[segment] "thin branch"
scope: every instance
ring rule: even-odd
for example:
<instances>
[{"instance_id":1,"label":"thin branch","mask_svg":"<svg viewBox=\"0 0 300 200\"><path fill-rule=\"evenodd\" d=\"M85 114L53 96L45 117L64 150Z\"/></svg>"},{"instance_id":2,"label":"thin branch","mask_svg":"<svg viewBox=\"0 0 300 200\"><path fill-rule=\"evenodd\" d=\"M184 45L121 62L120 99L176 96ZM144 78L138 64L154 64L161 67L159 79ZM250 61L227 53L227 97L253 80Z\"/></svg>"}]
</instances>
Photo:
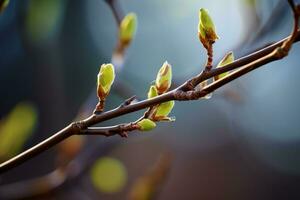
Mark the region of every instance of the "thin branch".
<instances>
[{"instance_id":1,"label":"thin branch","mask_svg":"<svg viewBox=\"0 0 300 200\"><path fill-rule=\"evenodd\" d=\"M136 95L133 95L133 96L125 100L119 107L119 108L127 106L133 103L133 102L137 100Z\"/></svg>"},{"instance_id":2,"label":"thin branch","mask_svg":"<svg viewBox=\"0 0 300 200\"><path fill-rule=\"evenodd\" d=\"M195 100L201 98L237 78L259 67L276 60L281 59L287 55L290 48L291 44L299 40L299 34L298 27L294 26L292 35L284 40L269 46L242 59L224 67L214 70L202 72L202 73L175 89L159 96L132 104L114 109L103 113L99 115L92 115L86 119L81 121L72 123L68 126L51 137L0 165L0 174L15 167L46 150L70 136L90 133L91 129L90 127L104 121L130 113L172 100ZM196 90L187 90L191 85L201 81L234 69L241 67L241 69L231 73L227 76L214 82L198 91ZM298 7L292 11L294 11L295 25L298 21L299 11ZM113 127L116 132L123 130L126 124L121 126ZM127 124L129 128L131 126Z\"/></svg>"},{"instance_id":3,"label":"thin branch","mask_svg":"<svg viewBox=\"0 0 300 200\"><path fill-rule=\"evenodd\" d=\"M122 137L126 137L127 139L128 135L127 132L132 132L130 131L138 130L139 127L134 122L130 122L132 123L121 124L113 126L105 127L90 127L86 129L82 130L80 134L85 135L102 135L107 137L112 136L117 134L121 136Z\"/></svg>"},{"instance_id":4,"label":"thin branch","mask_svg":"<svg viewBox=\"0 0 300 200\"><path fill-rule=\"evenodd\" d=\"M117 0L105 0L107 4L108 4L112 11L115 19L118 25L120 25L121 22L124 16L124 15L121 8L120 9L119 1Z\"/></svg>"},{"instance_id":5,"label":"thin branch","mask_svg":"<svg viewBox=\"0 0 300 200\"><path fill-rule=\"evenodd\" d=\"M194 87L203 81L213 77L220 74L234 70L242 66L252 62L262 57L267 55L273 51L278 47L282 46L284 42L288 40L291 36L289 36L273 44L271 44L263 48L243 57L238 59L231 63L220 68L214 68L209 71L204 71L195 77L187 81L187 82L188 83L183 85L179 88L184 91L187 91ZM294 42L299 42L300 38L300 29L298 29Z\"/></svg>"}]
</instances>

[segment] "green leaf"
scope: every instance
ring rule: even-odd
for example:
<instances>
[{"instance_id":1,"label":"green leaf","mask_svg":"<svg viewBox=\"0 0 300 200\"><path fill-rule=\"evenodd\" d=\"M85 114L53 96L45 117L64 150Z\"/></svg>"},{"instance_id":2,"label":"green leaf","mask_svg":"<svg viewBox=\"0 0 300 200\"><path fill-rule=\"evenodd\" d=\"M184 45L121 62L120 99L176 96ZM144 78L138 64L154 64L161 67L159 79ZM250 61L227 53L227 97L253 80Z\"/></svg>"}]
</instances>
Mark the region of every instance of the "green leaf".
<instances>
[{"instance_id":1,"label":"green leaf","mask_svg":"<svg viewBox=\"0 0 300 200\"><path fill-rule=\"evenodd\" d=\"M165 102L159 105L156 111L155 116L155 117L159 118L163 117L167 117L172 110L175 104L175 102L173 101L167 101L169 102Z\"/></svg>"},{"instance_id":2,"label":"green leaf","mask_svg":"<svg viewBox=\"0 0 300 200\"><path fill-rule=\"evenodd\" d=\"M109 63L110 64L102 64L100 68L100 70L97 77L97 89L98 97L102 100L104 100L108 94L110 90L115 78L115 74L114 67L113 65Z\"/></svg>"},{"instance_id":3,"label":"green leaf","mask_svg":"<svg viewBox=\"0 0 300 200\"><path fill-rule=\"evenodd\" d=\"M126 183L127 179L127 172L125 167L119 160L112 158L108 157L104 157L102 158L97 160L93 165L90 172L90 177L94 187L105 193L114 193L118 192L122 189L123 189Z\"/></svg>"},{"instance_id":4,"label":"green leaf","mask_svg":"<svg viewBox=\"0 0 300 200\"><path fill-rule=\"evenodd\" d=\"M120 27L120 40L126 43L131 41L135 35L137 27L137 17L135 13L130 13L126 15L121 22Z\"/></svg>"},{"instance_id":5,"label":"green leaf","mask_svg":"<svg viewBox=\"0 0 300 200\"><path fill-rule=\"evenodd\" d=\"M136 124L139 126L139 130L144 131L149 131L155 128L156 126L155 122L151 121L153 120L147 119L143 119Z\"/></svg>"},{"instance_id":6,"label":"green leaf","mask_svg":"<svg viewBox=\"0 0 300 200\"><path fill-rule=\"evenodd\" d=\"M23 102L16 105L10 113L1 121L0 128L0 158L5 159L15 155L20 152L25 143L33 132L38 118L36 109L32 104Z\"/></svg>"},{"instance_id":7,"label":"green leaf","mask_svg":"<svg viewBox=\"0 0 300 200\"><path fill-rule=\"evenodd\" d=\"M166 61L162 66L159 71L156 78L155 85L156 83L156 88L158 92L158 94L160 94L164 93L169 90L170 87L172 82L172 68L170 64Z\"/></svg>"},{"instance_id":8,"label":"green leaf","mask_svg":"<svg viewBox=\"0 0 300 200\"><path fill-rule=\"evenodd\" d=\"M149 90L148 95L148 99L150 99L159 95L158 94L156 87L153 85L152 85Z\"/></svg>"},{"instance_id":9,"label":"green leaf","mask_svg":"<svg viewBox=\"0 0 300 200\"><path fill-rule=\"evenodd\" d=\"M234 60L234 56L233 52L228 52L230 53L227 53L224 57L219 63L217 66L217 68L219 68L229 64L233 62ZM229 73L230 72L226 72L224 73L223 73L214 77L214 79L215 81L220 79L228 75Z\"/></svg>"}]
</instances>

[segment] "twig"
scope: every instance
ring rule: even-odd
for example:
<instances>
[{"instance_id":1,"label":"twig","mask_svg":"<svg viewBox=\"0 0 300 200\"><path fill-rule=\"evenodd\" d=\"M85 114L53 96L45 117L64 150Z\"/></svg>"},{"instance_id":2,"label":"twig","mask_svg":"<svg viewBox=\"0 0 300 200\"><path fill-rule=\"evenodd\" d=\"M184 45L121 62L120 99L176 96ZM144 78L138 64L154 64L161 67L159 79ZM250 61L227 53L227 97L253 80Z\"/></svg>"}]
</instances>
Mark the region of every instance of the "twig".
<instances>
[{"instance_id":1,"label":"twig","mask_svg":"<svg viewBox=\"0 0 300 200\"><path fill-rule=\"evenodd\" d=\"M136 99L136 95L133 96L125 100L119 107L120 108L127 106L133 103Z\"/></svg>"},{"instance_id":2,"label":"twig","mask_svg":"<svg viewBox=\"0 0 300 200\"><path fill-rule=\"evenodd\" d=\"M115 19L118 25L120 25L121 22L124 16L124 15L121 9L120 10L120 6L118 0L105 0L107 4L108 4L112 11Z\"/></svg>"},{"instance_id":3,"label":"twig","mask_svg":"<svg viewBox=\"0 0 300 200\"><path fill-rule=\"evenodd\" d=\"M80 134L85 135L102 135L107 137L112 136L118 134L122 137L126 137L127 139L128 135L127 132L128 132L139 129L137 128L139 127L135 124L137 123L128 123L124 124L121 124L113 126L105 127L90 127L84 130L82 130Z\"/></svg>"},{"instance_id":4,"label":"twig","mask_svg":"<svg viewBox=\"0 0 300 200\"><path fill-rule=\"evenodd\" d=\"M29 197L34 197L43 195L56 189L61 186L71 178L74 178L75 174L71 172L74 170L74 165L76 165L76 171L82 171L87 167L80 163L75 163L79 161L66 161L65 159L63 164L59 164L55 170L43 176L29 180L18 182L12 184L1 186L0 189L3 193L5 190L6 198L14 198L21 199ZM109 0L107 3L112 11L118 27L124 15L120 8L118 0ZM131 88L122 81L120 80L116 80L114 89L117 93L123 97L134 94ZM114 59L119 43L116 47L112 55L114 55L111 62L116 66L117 64L121 70L124 63L125 51L128 46L124 47L118 60L118 63L114 63L116 59ZM137 100L137 96L132 96L132 97L123 102L120 106L121 107L128 105ZM92 98L94 98L94 95L89 95L89 98L85 101L90 103ZM118 133L114 132L114 134L118 134L126 138L127 134L125 133ZM85 109L87 103L80 110L78 115L80 115ZM44 188L36 189L36 185L40 185L43 184ZM24 191L22 192L14 193L16 187L18 191ZM80 174L80 172L77 172L76 176ZM94 93L94 89L92 92Z\"/></svg>"},{"instance_id":5,"label":"twig","mask_svg":"<svg viewBox=\"0 0 300 200\"><path fill-rule=\"evenodd\" d=\"M267 55L273 51L278 47L282 46L284 42L288 40L291 36L289 36L273 44L271 44L263 48L243 57L238 59L231 63L220 68L216 68L212 69L208 72L209 71L204 71L195 77L187 81L187 84L182 85L180 88L181 90L186 91L191 90L189 89L193 88L200 83L205 80L211 78L215 76L229 71L234 70L242 66L252 62L262 57ZM300 38L300 29L298 29L294 42L299 42Z\"/></svg>"},{"instance_id":6,"label":"twig","mask_svg":"<svg viewBox=\"0 0 300 200\"><path fill-rule=\"evenodd\" d=\"M92 115L86 119L78 122L74 122L51 137L0 165L0 174L19 165L29 159L39 154L72 135L88 133L89 126L90 127L104 121L130 113L172 100L195 100L201 98L237 78L259 67L276 60L281 59L287 55L292 43L299 40L298 22L299 12L299 8L292 5L294 14L295 24L292 35L283 41L265 48L265 49L248 56L244 61L250 61L243 64L243 61L237 61L230 65L220 68L217 70L205 71L177 88L159 96L122 107L117 108L103 113L99 115ZM242 68L218 80L198 91L194 90L186 90L192 85L212 77L240 67ZM115 126L110 128L115 129ZM288 0L289 2L293 1Z\"/></svg>"}]
</instances>

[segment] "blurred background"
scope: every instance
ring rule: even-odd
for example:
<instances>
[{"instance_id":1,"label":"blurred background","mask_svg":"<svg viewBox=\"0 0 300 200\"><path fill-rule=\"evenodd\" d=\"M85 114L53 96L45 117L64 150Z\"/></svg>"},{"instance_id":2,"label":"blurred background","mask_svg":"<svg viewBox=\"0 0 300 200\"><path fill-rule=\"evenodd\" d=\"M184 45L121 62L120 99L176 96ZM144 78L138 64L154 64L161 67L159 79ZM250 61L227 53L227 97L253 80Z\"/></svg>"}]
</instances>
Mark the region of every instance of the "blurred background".
<instances>
[{"instance_id":1,"label":"blurred background","mask_svg":"<svg viewBox=\"0 0 300 200\"><path fill-rule=\"evenodd\" d=\"M0 175L0 199L173 199L300 199L300 123L299 64L300 46L296 43L287 58L267 65L239 79L216 91L210 99L186 102L177 102L171 115L176 117L176 123L159 123L155 130L147 133L132 132L127 140L117 136L106 138L101 136L73 137L16 168ZM0 15L0 161L2 162L48 137L76 119L82 119L92 113L97 101L95 89L97 73L101 64L110 62L118 37L118 26L109 5L103 0L10 0L8 6ZM114 0L122 16L130 11L138 15L138 29L135 39L127 50L123 67L118 70L116 78L119 83L114 86L105 109L114 108L134 93L141 99L145 98L149 87L162 63L166 60L173 66L174 83L179 84L200 71L205 63L206 54L197 37L198 12L201 7L207 8L214 19L220 39L214 46L215 64L229 51L233 51L237 58L285 37L290 33L293 21L287 2L283 0L185 0ZM132 121L142 115L142 111L105 122L103 126Z\"/></svg>"}]
</instances>

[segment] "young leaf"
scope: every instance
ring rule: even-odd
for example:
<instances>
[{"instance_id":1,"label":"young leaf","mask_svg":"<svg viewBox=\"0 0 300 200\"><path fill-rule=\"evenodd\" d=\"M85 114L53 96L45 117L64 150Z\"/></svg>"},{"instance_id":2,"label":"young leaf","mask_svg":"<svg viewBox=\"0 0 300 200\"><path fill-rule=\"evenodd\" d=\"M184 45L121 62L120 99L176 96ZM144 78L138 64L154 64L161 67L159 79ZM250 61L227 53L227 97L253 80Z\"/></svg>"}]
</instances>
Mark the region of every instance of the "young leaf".
<instances>
[{"instance_id":1,"label":"young leaf","mask_svg":"<svg viewBox=\"0 0 300 200\"><path fill-rule=\"evenodd\" d=\"M104 101L109 92L114 81L115 76L114 67L112 64L102 64L100 68L100 70L97 76L97 90L98 98L103 101Z\"/></svg>"},{"instance_id":2,"label":"young leaf","mask_svg":"<svg viewBox=\"0 0 300 200\"><path fill-rule=\"evenodd\" d=\"M159 105L156 111L155 116L156 118L160 118L167 117L172 110L175 104L175 102L173 101L170 101L163 103Z\"/></svg>"},{"instance_id":3,"label":"young leaf","mask_svg":"<svg viewBox=\"0 0 300 200\"><path fill-rule=\"evenodd\" d=\"M159 94L165 93L170 88L172 80L172 68L170 64L166 61L160 69L157 75L155 83L156 84L156 88Z\"/></svg>"},{"instance_id":4,"label":"young leaf","mask_svg":"<svg viewBox=\"0 0 300 200\"><path fill-rule=\"evenodd\" d=\"M128 13L121 22L120 26L120 30L119 35L121 41L127 44L128 43L132 40L135 35L137 27L137 17L135 13Z\"/></svg>"},{"instance_id":5,"label":"young leaf","mask_svg":"<svg viewBox=\"0 0 300 200\"><path fill-rule=\"evenodd\" d=\"M234 56L233 52L228 52L230 53L227 53L224 57L219 63L217 66L217 68L219 68L229 64L233 62L234 60ZM223 73L214 77L215 82L216 81L224 77L230 73L228 72L224 72L226 73Z\"/></svg>"},{"instance_id":6,"label":"young leaf","mask_svg":"<svg viewBox=\"0 0 300 200\"><path fill-rule=\"evenodd\" d=\"M139 130L144 131L149 131L155 128L156 126L155 122L151 121L153 120L148 119L144 119L140 121L136 124L139 126Z\"/></svg>"},{"instance_id":7,"label":"young leaf","mask_svg":"<svg viewBox=\"0 0 300 200\"><path fill-rule=\"evenodd\" d=\"M158 93L156 87L153 85L152 85L149 90L148 95L148 99L158 96Z\"/></svg>"}]
</instances>

